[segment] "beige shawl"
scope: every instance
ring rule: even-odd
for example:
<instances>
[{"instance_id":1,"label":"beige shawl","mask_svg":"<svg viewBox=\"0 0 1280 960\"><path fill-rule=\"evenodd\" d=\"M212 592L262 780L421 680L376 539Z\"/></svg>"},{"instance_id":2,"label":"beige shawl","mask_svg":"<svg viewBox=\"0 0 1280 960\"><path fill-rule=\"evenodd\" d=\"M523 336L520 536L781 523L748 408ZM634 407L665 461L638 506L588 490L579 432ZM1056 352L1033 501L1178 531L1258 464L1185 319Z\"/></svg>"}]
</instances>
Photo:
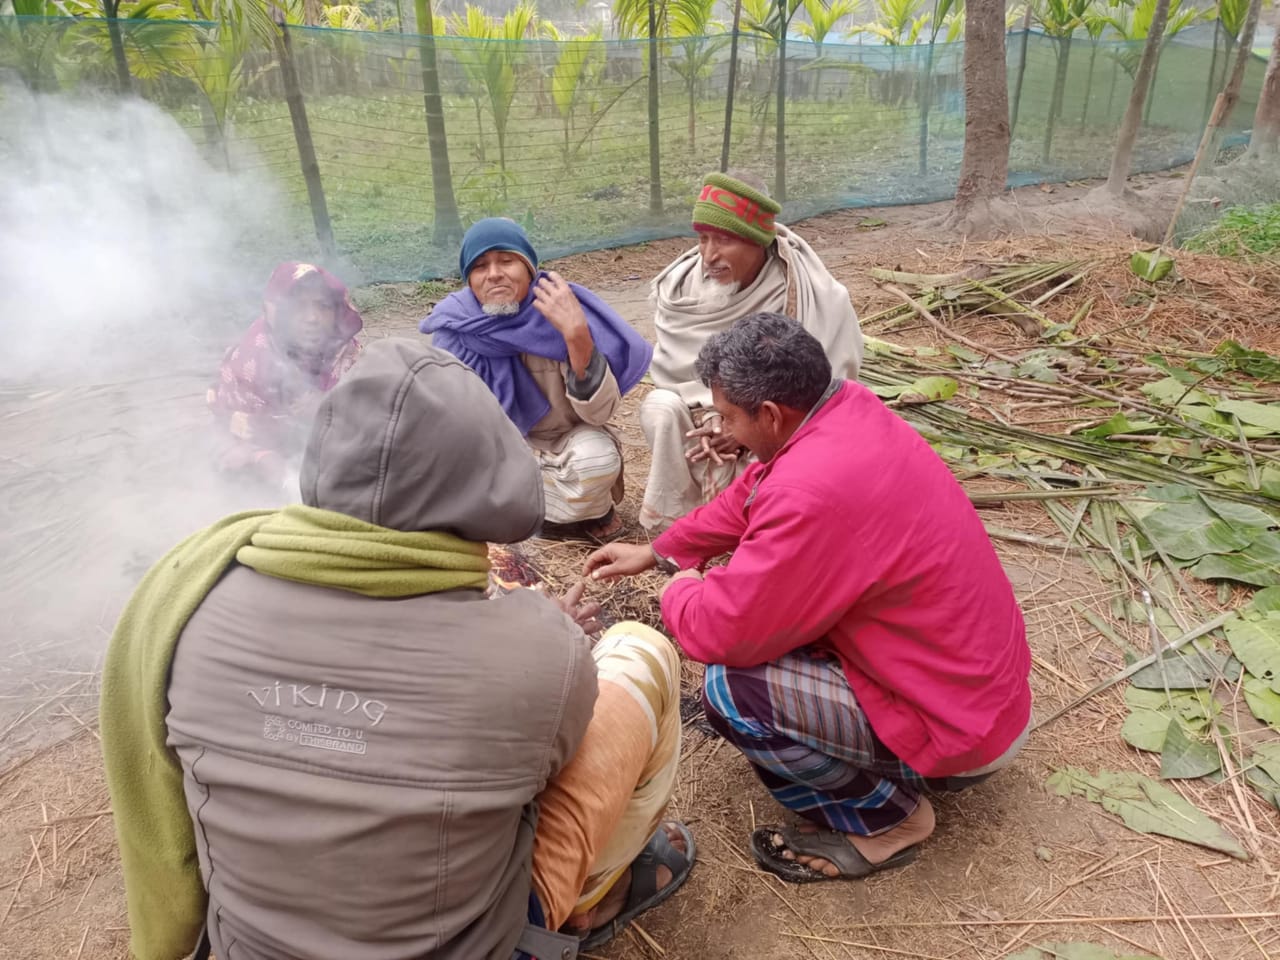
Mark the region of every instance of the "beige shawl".
<instances>
[{"instance_id":1,"label":"beige shawl","mask_svg":"<svg viewBox=\"0 0 1280 960\"><path fill-rule=\"evenodd\" d=\"M699 253L696 247L679 256L652 281L657 344L649 370L656 387L674 391L690 406L711 406L710 392L698 379L694 364L700 348L711 336L729 328L738 318L760 311L783 312L797 320L822 343L836 376L856 378L863 355L863 338L846 288L837 282L808 243L785 226L777 224L777 240L765 264L753 283L722 305L706 297L717 286L703 277Z\"/></svg>"}]
</instances>

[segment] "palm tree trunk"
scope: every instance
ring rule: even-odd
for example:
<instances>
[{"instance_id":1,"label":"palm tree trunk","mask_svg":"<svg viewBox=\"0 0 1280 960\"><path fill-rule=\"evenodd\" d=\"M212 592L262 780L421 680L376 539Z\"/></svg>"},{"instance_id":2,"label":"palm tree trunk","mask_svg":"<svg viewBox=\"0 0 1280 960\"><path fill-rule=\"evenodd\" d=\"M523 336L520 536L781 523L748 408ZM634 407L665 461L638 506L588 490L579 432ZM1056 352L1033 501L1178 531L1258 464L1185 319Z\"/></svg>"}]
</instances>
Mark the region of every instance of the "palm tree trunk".
<instances>
[{"instance_id":1,"label":"palm tree trunk","mask_svg":"<svg viewBox=\"0 0 1280 960\"><path fill-rule=\"evenodd\" d=\"M1120 128L1105 191L1117 197L1123 195L1132 163L1132 157L1138 134L1146 96L1157 59L1167 21L1170 0L1157 0L1152 21L1126 109Z\"/></svg>"},{"instance_id":2,"label":"palm tree trunk","mask_svg":"<svg viewBox=\"0 0 1280 960\"><path fill-rule=\"evenodd\" d=\"M660 102L659 95L659 75L656 0L648 0L648 36L649 40L648 55L648 116L650 180L650 195L649 210L652 215L659 217L662 213L662 198L659 119Z\"/></svg>"},{"instance_id":3,"label":"palm tree trunk","mask_svg":"<svg viewBox=\"0 0 1280 960\"><path fill-rule=\"evenodd\" d=\"M764 106L761 119L758 136L758 149L763 151L765 143L765 136L774 99L776 88L778 69L778 62L777 53L775 48L775 56L770 63L769 76L763 101Z\"/></svg>"},{"instance_id":4,"label":"palm tree trunk","mask_svg":"<svg viewBox=\"0 0 1280 960\"><path fill-rule=\"evenodd\" d=\"M332 261L336 254L334 238L313 141L310 129L287 25L281 24L276 43L278 57L301 167L306 187L315 230L322 254L326 260Z\"/></svg>"},{"instance_id":5,"label":"palm tree trunk","mask_svg":"<svg viewBox=\"0 0 1280 960\"><path fill-rule=\"evenodd\" d=\"M110 45L114 62L118 92L123 96L132 93L132 80L118 18L119 4L120 0L103 0L103 4Z\"/></svg>"},{"instance_id":6,"label":"palm tree trunk","mask_svg":"<svg viewBox=\"0 0 1280 960\"><path fill-rule=\"evenodd\" d=\"M927 175L928 160L929 120L932 95L932 68L934 60L936 33L929 42L926 57L924 74L919 95L918 168L918 176L923 177Z\"/></svg>"},{"instance_id":7,"label":"palm tree trunk","mask_svg":"<svg viewBox=\"0 0 1280 960\"><path fill-rule=\"evenodd\" d=\"M496 127L498 143L499 157L499 167L501 172L502 192L504 202L508 202L508 183L505 153L505 123Z\"/></svg>"},{"instance_id":8,"label":"palm tree trunk","mask_svg":"<svg viewBox=\"0 0 1280 960\"><path fill-rule=\"evenodd\" d=\"M462 229L453 188L448 150L447 130L445 123L433 31L434 24L431 0L414 0L420 40L421 72L429 151L431 162L434 209L433 243L442 246L461 239Z\"/></svg>"},{"instance_id":9,"label":"palm tree trunk","mask_svg":"<svg viewBox=\"0 0 1280 960\"><path fill-rule=\"evenodd\" d=\"M1276 32L1256 110L1248 156L1260 158L1266 157L1273 158L1280 152L1280 28Z\"/></svg>"},{"instance_id":10,"label":"palm tree trunk","mask_svg":"<svg viewBox=\"0 0 1280 960\"><path fill-rule=\"evenodd\" d=\"M778 52L779 69L778 74L776 115L774 200L782 204L786 199L786 138L785 111L787 80L786 59L787 22L784 16L780 25L780 34Z\"/></svg>"},{"instance_id":11,"label":"palm tree trunk","mask_svg":"<svg viewBox=\"0 0 1280 960\"><path fill-rule=\"evenodd\" d=\"M1251 0L1238 44L1230 75L1209 122L1213 132L1211 146L1207 155L1211 163L1215 161L1221 148L1221 143L1232 114L1238 102L1247 64L1252 57L1252 48L1260 14L1261 0ZM1194 174L1194 169L1189 180Z\"/></svg>"},{"instance_id":12,"label":"palm tree trunk","mask_svg":"<svg viewBox=\"0 0 1280 960\"><path fill-rule=\"evenodd\" d=\"M1215 97L1216 83L1216 71L1218 55L1218 37L1221 30L1220 23L1215 20L1212 50L1208 82L1203 113L1202 125L1207 124Z\"/></svg>"},{"instance_id":13,"label":"palm tree trunk","mask_svg":"<svg viewBox=\"0 0 1280 960\"><path fill-rule=\"evenodd\" d=\"M1164 45L1162 42L1152 74L1151 85L1147 95L1143 119L1143 124L1149 127L1152 108L1154 103L1160 63L1163 52Z\"/></svg>"},{"instance_id":14,"label":"palm tree trunk","mask_svg":"<svg viewBox=\"0 0 1280 960\"><path fill-rule=\"evenodd\" d=\"M1108 125L1111 122L1112 110L1114 102L1114 96L1120 70L1118 62L1113 57L1112 62L1111 75L1109 87L1106 114L1106 121Z\"/></svg>"},{"instance_id":15,"label":"palm tree trunk","mask_svg":"<svg viewBox=\"0 0 1280 960\"><path fill-rule=\"evenodd\" d=\"M1011 129L1005 43L1004 0L969 0L964 11L966 33L963 69L966 105L963 159L953 209L947 221L952 227L968 232L990 226L991 203L1006 189Z\"/></svg>"},{"instance_id":16,"label":"palm tree trunk","mask_svg":"<svg viewBox=\"0 0 1280 960\"><path fill-rule=\"evenodd\" d=\"M1022 89L1026 70L1029 37L1033 6L1028 1L1023 22L1017 76L1014 92L1010 123L1010 137L1015 129L1018 121ZM968 49L966 46L966 63Z\"/></svg>"},{"instance_id":17,"label":"palm tree trunk","mask_svg":"<svg viewBox=\"0 0 1280 960\"><path fill-rule=\"evenodd\" d=\"M696 152L696 77L693 73L693 65L690 63L690 76L686 81L688 100L688 136L690 153Z\"/></svg>"},{"instance_id":18,"label":"palm tree trunk","mask_svg":"<svg viewBox=\"0 0 1280 960\"><path fill-rule=\"evenodd\" d=\"M1086 129L1093 82L1094 78L1095 65L1098 52L1098 41L1090 38L1091 48L1087 79L1083 104L1081 113L1080 126L1081 131Z\"/></svg>"},{"instance_id":19,"label":"palm tree trunk","mask_svg":"<svg viewBox=\"0 0 1280 960\"><path fill-rule=\"evenodd\" d=\"M825 87L823 83L825 68L821 66L816 70L815 81L815 100L821 102ZM815 51L818 63L821 63L823 56L823 44L820 40L815 43ZM826 102L830 102L832 98L829 95Z\"/></svg>"},{"instance_id":20,"label":"palm tree trunk","mask_svg":"<svg viewBox=\"0 0 1280 960\"><path fill-rule=\"evenodd\" d=\"M1071 48L1071 36L1067 35L1056 38L1057 48L1057 67L1050 109L1047 120L1042 153L1042 162L1048 163L1051 156L1056 121L1061 116Z\"/></svg>"},{"instance_id":21,"label":"palm tree trunk","mask_svg":"<svg viewBox=\"0 0 1280 960\"><path fill-rule=\"evenodd\" d=\"M728 71L726 105L720 164L720 172L727 172L729 164L732 126L735 95L738 54L738 43L742 4L742 0L735 0L733 26L730 41L730 55Z\"/></svg>"}]
</instances>

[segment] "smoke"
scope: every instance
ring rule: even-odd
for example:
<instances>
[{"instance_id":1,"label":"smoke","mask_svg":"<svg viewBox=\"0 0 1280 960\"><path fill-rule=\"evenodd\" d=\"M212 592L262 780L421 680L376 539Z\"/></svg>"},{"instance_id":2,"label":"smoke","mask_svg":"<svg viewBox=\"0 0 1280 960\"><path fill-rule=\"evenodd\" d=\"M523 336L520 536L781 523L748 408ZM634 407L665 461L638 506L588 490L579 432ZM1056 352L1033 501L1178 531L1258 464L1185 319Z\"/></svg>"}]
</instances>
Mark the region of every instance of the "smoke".
<instances>
[{"instance_id":1,"label":"smoke","mask_svg":"<svg viewBox=\"0 0 1280 960\"><path fill-rule=\"evenodd\" d=\"M178 540L219 516L246 507L271 506L280 494L229 487L211 466L213 424L204 402L223 351L253 319L272 261L246 254L246 238L265 235L277 207L272 189L250 177L211 168L173 118L142 100L89 102L0 90L0 432L0 605L13 615L12 628L0 635L0 687L21 688L59 652L68 660L97 659L121 607L144 570Z\"/></svg>"},{"instance_id":2,"label":"smoke","mask_svg":"<svg viewBox=\"0 0 1280 960\"><path fill-rule=\"evenodd\" d=\"M268 221L273 204L270 193L246 177L212 169L173 118L141 100L88 102L16 94L0 105L0 289L0 313L9 344L0 356L0 379L42 378L135 369L161 355L190 356L190 337L207 331L214 314L248 304L272 265L246 263L240 252L244 239Z\"/></svg>"}]
</instances>

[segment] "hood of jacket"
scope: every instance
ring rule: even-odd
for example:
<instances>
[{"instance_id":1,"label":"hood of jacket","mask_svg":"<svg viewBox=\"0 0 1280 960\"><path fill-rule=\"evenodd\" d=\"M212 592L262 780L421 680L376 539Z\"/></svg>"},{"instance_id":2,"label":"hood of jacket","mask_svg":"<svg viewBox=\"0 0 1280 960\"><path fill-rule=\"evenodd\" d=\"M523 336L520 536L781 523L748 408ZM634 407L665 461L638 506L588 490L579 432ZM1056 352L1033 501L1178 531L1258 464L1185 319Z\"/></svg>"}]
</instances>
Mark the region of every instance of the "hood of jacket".
<instances>
[{"instance_id":1,"label":"hood of jacket","mask_svg":"<svg viewBox=\"0 0 1280 960\"><path fill-rule=\"evenodd\" d=\"M394 338L373 342L342 381L324 396L312 428L301 468L302 502L398 531L447 531L470 541L512 543L536 534L544 517L543 487L537 462L526 443L482 380L451 354L410 339Z\"/></svg>"}]
</instances>

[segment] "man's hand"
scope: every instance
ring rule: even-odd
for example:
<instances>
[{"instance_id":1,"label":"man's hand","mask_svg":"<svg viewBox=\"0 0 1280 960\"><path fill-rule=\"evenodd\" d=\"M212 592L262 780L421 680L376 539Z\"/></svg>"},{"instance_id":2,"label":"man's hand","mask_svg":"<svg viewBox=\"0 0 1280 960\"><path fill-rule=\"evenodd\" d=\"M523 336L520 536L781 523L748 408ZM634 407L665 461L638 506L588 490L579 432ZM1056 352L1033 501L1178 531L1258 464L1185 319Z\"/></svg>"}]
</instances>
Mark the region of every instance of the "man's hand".
<instances>
[{"instance_id":1,"label":"man's hand","mask_svg":"<svg viewBox=\"0 0 1280 960\"><path fill-rule=\"evenodd\" d=\"M588 557L584 565L584 575L594 580L610 580L618 577L636 575L657 566L657 559L650 545L611 543L597 550Z\"/></svg>"},{"instance_id":2,"label":"man's hand","mask_svg":"<svg viewBox=\"0 0 1280 960\"><path fill-rule=\"evenodd\" d=\"M603 628L598 618L602 608L598 602L593 601L583 602L582 598L586 587L585 581L579 581L561 597L547 596L588 635L599 634Z\"/></svg>"},{"instance_id":3,"label":"man's hand","mask_svg":"<svg viewBox=\"0 0 1280 960\"><path fill-rule=\"evenodd\" d=\"M687 449L686 456L689 461L694 463L709 459L718 465L737 459L740 446L732 434L724 430L722 419L717 413L707 417L701 426L687 432L685 437L696 440L695 444Z\"/></svg>"},{"instance_id":4,"label":"man's hand","mask_svg":"<svg viewBox=\"0 0 1280 960\"><path fill-rule=\"evenodd\" d=\"M556 272L552 271L537 281L533 290L533 305L562 336L568 349L570 364L578 378L585 377L594 347L585 314L577 298L565 279Z\"/></svg>"}]
</instances>

